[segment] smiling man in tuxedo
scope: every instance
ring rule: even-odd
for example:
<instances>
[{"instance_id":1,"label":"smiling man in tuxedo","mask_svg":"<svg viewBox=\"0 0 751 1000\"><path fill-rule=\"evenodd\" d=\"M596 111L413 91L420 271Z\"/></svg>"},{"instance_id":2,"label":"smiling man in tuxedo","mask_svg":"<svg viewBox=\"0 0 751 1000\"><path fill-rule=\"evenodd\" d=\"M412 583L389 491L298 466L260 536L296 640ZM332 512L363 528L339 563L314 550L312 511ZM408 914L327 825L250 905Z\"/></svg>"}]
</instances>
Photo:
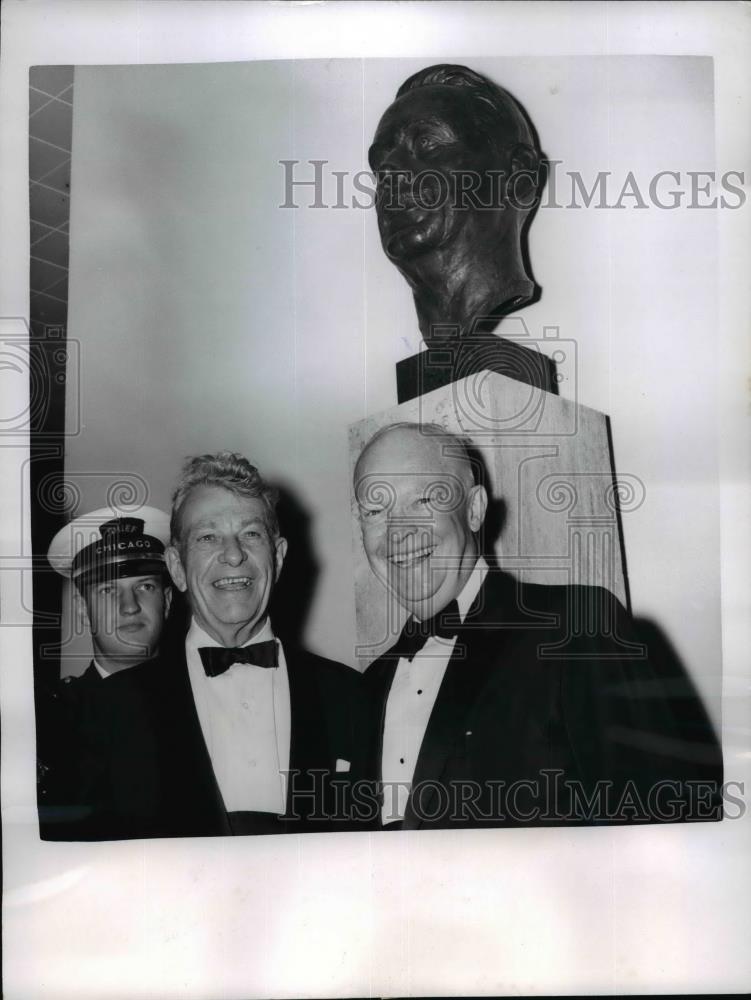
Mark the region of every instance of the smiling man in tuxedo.
<instances>
[{"instance_id":1,"label":"smiling man in tuxedo","mask_svg":"<svg viewBox=\"0 0 751 1000\"><path fill-rule=\"evenodd\" d=\"M191 745L202 790L192 814L196 832L245 834L345 828L346 822L336 800L332 779L338 779L340 790L352 774L357 686L361 679L355 670L299 649L285 648L275 636L268 613L269 600L284 563L288 542L281 536L275 508L276 492L244 457L230 452L196 457L187 463L173 499L171 526L172 542L165 556L176 587L186 594L192 618L186 636L173 653L186 710L184 740Z\"/></svg>"},{"instance_id":2,"label":"smiling man in tuxedo","mask_svg":"<svg viewBox=\"0 0 751 1000\"><path fill-rule=\"evenodd\" d=\"M409 614L397 643L366 669L365 681L370 717L367 774L380 792L382 826L400 828L644 822L719 817L717 799L722 770L719 750L710 738L698 749L689 747L622 606L606 589L587 587L523 585L489 564L482 555L481 535L488 499L463 439L436 426L401 423L380 430L365 446L355 468L355 490L365 551L372 570ZM710 779L713 807L702 812L684 784L686 779Z\"/></svg>"}]
</instances>

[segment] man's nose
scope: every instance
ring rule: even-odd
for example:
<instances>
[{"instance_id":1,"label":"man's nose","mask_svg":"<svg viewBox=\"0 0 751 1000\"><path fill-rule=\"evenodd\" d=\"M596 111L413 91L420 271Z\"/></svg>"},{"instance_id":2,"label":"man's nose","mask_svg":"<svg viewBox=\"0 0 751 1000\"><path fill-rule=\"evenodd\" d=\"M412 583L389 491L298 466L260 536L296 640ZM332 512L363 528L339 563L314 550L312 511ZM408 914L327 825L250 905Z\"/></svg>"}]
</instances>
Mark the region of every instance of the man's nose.
<instances>
[{"instance_id":1,"label":"man's nose","mask_svg":"<svg viewBox=\"0 0 751 1000\"><path fill-rule=\"evenodd\" d=\"M389 520L388 533L390 544L398 548L408 542L425 541L429 538L431 531L430 523L417 519L394 518Z\"/></svg>"},{"instance_id":2,"label":"man's nose","mask_svg":"<svg viewBox=\"0 0 751 1000\"><path fill-rule=\"evenodd\" d=\"M225 563L231 566L236 566L242 563L246 557L244 550L235 536L226 537L220 560Z\"/></svg>"},{"instance_id":3,"label":"man's nose","mask_svg":"<svg viewBox=\"0 0 751 1000\"><path fill-rule=\"evenodd\" d=\"M399 544L410 536L415 534L418 529L417 525L407 523L400 521L390 520L388 527L388 534L392 544Z\"/></svg>"},{"instance_id":4,"label":"man's nose","mask_svg":"<svg viewBox=\"0 0 751 1000\"><path fill-rule=\"evenodd\" d=\"M119 599L118 608L120 615L132 615L140 612L140 606L136 592L132 587L126 587L121 590Z\"/></svg>"}]
</instances>

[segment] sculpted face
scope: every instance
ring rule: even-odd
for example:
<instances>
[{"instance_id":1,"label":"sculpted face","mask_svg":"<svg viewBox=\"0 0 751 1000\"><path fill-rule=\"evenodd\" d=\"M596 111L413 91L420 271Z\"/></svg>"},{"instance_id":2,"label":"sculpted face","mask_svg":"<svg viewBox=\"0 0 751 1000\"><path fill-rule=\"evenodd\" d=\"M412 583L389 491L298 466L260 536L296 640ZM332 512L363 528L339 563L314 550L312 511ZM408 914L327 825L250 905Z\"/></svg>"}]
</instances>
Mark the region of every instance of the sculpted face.
<instances>
[{"instance_id":1,"label":"sculpted face","mask_svg":"<svg viewBox=\"0 0 751 1000\"><path fill-rule=\"evenodd\" d=\"M423 435L417 429L397 428L378 439L365 450L358 463L355 484L364 546L372 571L395 595L403 607L422 620L438 612L461 592L477 560L477 547L474 535L481 528L488 498L482 486L472 484L471 473L463 460L444 455L445 444L442 439Z\"/></svg>"},{"instance_id":2,"label":"sculpted face","mask_svg":"<svg viewBox=\"0 0 751 1000\"><path fill-rule=\"evenodd\" d=\"M388 257L397 264L448 245L466 223L473 210L459 207L454 196L457 171L485 175L488 170L499 167L487 137L472 126L472 99L458 88L434 84L409 91L391 105L381 119L369 153L370 167L378 177L376 207L382 244ZM406 172L407 177L397 178L398 171Z\"/></svg>"},{"instance_id":3,"label":"sculpted face","mask_svg":"<svg viewBox=\"0 0 751 1000\"><path fill-rule=\"evenodd\" d=\"M167 551L167 560L171 575L180 590L187 593L192 612L199 625L217 641L226 646L242 645L256 633L264 622L272 589L282 567L287 545L284 538L274 538L269 523L269 510L262 499L241 497L220 486L204 485L195 488L188 496L180 512L181 535L179 550L171 546Z\"/></svg>"},{"instance_id":4,"label":"sculpted face","mask_svg":"<svg viewBox=\"0 0 751 1000\"><path fill-rule=\"evenodd\" d=\"M117 666L130 666L150 658L156 653L171 597L171 589L159 574L106 580L85 589L84 598L96 656L111 669Z\"/></svg>"}]
</instances>

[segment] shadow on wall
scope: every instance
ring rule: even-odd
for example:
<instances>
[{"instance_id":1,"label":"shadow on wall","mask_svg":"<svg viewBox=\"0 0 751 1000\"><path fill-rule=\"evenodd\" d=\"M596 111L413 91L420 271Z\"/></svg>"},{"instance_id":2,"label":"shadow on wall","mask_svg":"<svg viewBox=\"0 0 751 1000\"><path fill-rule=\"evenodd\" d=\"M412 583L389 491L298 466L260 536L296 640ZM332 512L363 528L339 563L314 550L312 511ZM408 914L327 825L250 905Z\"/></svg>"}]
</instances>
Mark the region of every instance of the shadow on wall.
<instances>
[{"instance_id":1,"label":"shadow on wall","mask_svg":"<svg viewBox=\"0 0 751 1000\"><path fill-rule=\"evenodd\" d=\"M708 779L722 774L722 753L720 740L694 683L669 639L660 626L652 620L636 618L633 623L639 639L647 646L649 662L654 676L659 683L661 689L669 700L681 734L686 743L686 753L695 764L706 765Z\"/></svg>"},{"instance_id":2,"label":"shadow on wall","mask_svg":"<svg viewBox=\"0 0 751 1000\"><path fill-rule=\"evenodd\" d=\"M279 492L277 508L281 533L288 541L288 548L282 572L273 592L270 604L270 613L276 634L281 639L293 645L301 645L317 584L320 567L313 551L310 514L297 497L288 487L275 484Z\"/></svg>"}]
</instances>

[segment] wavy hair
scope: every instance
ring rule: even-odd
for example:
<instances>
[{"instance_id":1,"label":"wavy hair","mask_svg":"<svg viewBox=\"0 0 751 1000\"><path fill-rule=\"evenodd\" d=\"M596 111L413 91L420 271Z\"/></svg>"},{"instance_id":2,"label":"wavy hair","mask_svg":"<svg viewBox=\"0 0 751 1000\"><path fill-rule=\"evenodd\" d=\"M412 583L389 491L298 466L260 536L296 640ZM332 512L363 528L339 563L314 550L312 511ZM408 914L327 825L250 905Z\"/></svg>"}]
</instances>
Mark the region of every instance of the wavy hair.
<instances>
[{"instance_id":1,"label":"wavy hair","mask_svg":"<svg viewBox=\"0 0 751 1000\"><path fill-rule=\"evenodd\" d=\"M276 508L279 492L264 480L257 469L242 455L228 451L221 451L213 455L209 454L189 458L182 468L181 477L173 494L170 527L172 544L177 545L181 542L181 511L191 492L201 485L219 486L241 497L262 500L266 508L268 526L273 538L279 537L279 526Z\"/></svg>"}]
</instances>

